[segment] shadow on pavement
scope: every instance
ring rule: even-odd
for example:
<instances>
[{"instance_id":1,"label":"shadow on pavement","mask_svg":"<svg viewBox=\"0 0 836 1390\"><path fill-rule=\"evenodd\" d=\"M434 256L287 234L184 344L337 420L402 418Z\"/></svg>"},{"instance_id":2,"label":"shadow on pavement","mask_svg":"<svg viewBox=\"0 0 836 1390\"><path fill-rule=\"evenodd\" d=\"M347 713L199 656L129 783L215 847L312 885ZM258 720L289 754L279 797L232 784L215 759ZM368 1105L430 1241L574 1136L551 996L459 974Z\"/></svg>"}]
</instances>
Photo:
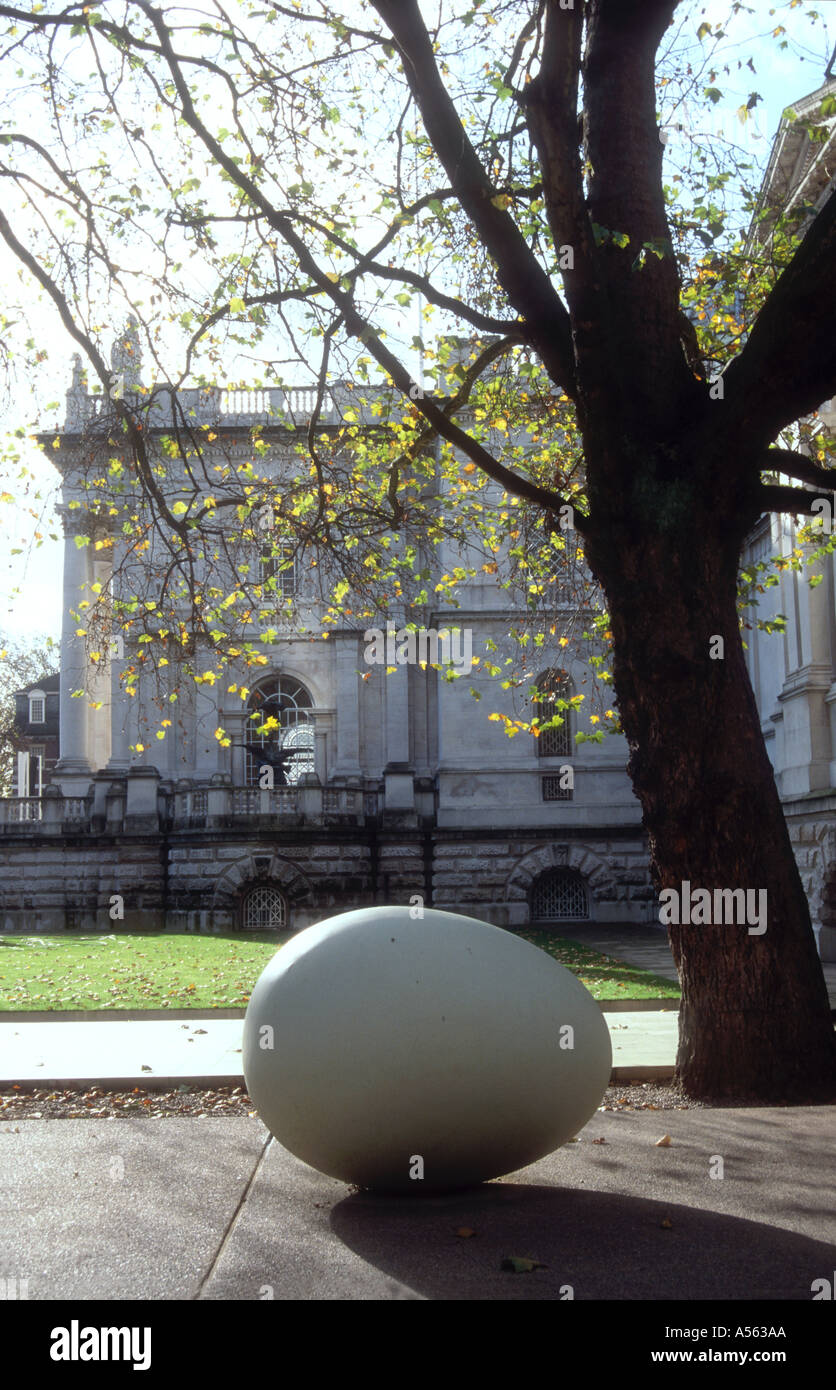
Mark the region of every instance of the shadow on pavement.
<instances>
[{"instance_id":1,"label":"shadow on pavement","mask_svg":"<svg viewBox=\"0 0 836 1390\"><path fill-rule=\"evenodd\" d=\"M567 1188L495 1182L455 1194L418 1200L357 1194L338 1203L329 1217L333 1232L355 1255L428 1299L562 1299L570 1285L575 1299L727 1299L811 1300L811 1282L833 1271L834 1245L757 1222L673 1203ZM542 1262L548 1267L523 1274L500 1269L505 1257L524 1257ZM461 1228L474 1230L473 1237L456 1235Z\"/></svg>"}]
</instances>

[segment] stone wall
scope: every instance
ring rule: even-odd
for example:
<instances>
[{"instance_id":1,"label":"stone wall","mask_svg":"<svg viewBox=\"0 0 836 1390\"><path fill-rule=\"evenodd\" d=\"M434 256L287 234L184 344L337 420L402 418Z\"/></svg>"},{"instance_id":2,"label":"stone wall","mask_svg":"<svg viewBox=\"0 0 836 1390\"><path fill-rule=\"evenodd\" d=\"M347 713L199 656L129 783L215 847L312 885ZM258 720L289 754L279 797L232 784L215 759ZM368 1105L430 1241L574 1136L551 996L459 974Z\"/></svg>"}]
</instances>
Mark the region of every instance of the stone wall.
<instances>
[{"instance_id":1,"label":"stone wall","mask_svg":"<svg viewBox=\"0 0 836 1390\"><path fill-rule=\"evenodd\" d=\"M579 871L588 886L591 920L645 922L657 916L643 841L633 833L610 832L611 838L555 838L547 832L502 833L354 827L313 830L289 827L243 831L194 829L144 836L5 836L0 842L0 929L7 931L113 930L116 926L226 932L242 926L242 902L248 887L268 883L280 889L287 903L290 929L299 929L335 913L370 904L408 904L417 894L427 904L513 927L528 922L531 887L539 874L561 864ZM111 916L113 896L118 894L125 917Z\"/></svg>"},{"instance_id":2,"label":"stone wall","mask_svg":"<svg viewBox=\"0 0 836 1390\"><path fill-rule=\"evenodd\" d=\"M812 923L817 932L819 952L823 961L836 961L836 794L824 794L818 797L785 802L784 809L794 853L810 908Z\"/></svg>"},{"instance_id":3,"label":"stone wall","mask_svg":"<svg viewBox=\"0 0 836 1390\"><path fill-rule=\"evenodd\" d=\"M21 838L5 836L0 841L0 931L51 932L67 929L108 932L119 926L137 929L164 927L165 858L161 836L136 838L88 837ZM117 894L122 904L110 901Z\"/></svg>"},{"instance_id":4,"label":"stone wall","mask_svg":"<svg viewBox=\"0 0 836 1390\"><path fill-rule=\"evenodd\" d=\"M519 926L529 921L529 896L536 877L552 868L565 867L577 870L587 883L591 920L645 923L657 920L656 896L650 881L646 847L641 837L634 834L626 837L587 839L524 836L436 837L433 879L433 906L483 918L501 926Z\"/></svg>"}]
</instances>

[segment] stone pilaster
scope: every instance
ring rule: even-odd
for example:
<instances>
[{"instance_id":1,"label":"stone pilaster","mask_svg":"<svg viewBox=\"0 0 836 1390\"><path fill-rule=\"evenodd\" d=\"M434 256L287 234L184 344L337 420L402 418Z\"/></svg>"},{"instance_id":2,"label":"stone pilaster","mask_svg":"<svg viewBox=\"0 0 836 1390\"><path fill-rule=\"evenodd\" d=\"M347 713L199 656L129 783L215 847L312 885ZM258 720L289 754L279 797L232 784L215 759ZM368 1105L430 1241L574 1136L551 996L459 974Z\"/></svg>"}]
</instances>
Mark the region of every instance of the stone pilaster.
<instances>
[{"instance_id":1,"label":"stone pilaster","mask_svg":"<svg viewBox=\"0 0 836 1390\"><path fill-rule=\"evenodd\" d=\"M54 772L53 780L66 796L84 796L90 785L92 769L89 759L88 728L88 667L85 636L77 636L77 629L83 626L78 605L86 598L89 602L92 567L90 544L76 545L76 538L89 534L93 522L85 512L81 517L63 507L61 512L64 527L63 602L60 672L60 757ZM79 690L85 693L73 697L73 692Z\"/></svg>"}]
</instances>

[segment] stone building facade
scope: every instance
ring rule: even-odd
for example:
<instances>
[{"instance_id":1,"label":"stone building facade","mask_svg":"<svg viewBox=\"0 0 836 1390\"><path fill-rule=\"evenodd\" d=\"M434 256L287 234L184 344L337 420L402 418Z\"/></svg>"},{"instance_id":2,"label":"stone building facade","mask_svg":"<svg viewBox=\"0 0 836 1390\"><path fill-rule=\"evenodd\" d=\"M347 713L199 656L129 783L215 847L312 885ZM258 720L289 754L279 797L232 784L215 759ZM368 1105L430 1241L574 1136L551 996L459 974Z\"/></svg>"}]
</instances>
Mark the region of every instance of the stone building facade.
<instances>
[{"instance_id":1,"label":"stone building facade","mask_svg":"<svg viewBox=\"0 0 836 1390\"><path fill-rule=\"evenodd\" d=\"M78 365L68 397L65 423L53 453L64 477L64 606L59 703L51 684L43 683L46 699L60 704L60 761L37 788L20 778L14 798L0 803L0 930L46 931L126 925L192 930L303 927L337 910L364 904L421 902L513 927L532 922L658 923L640 811L626 775L624 740L575 744L574 731L591 729L588 713L548 736L508 738L482 711L518 712L511 697L474 670L467 681L446 682L433 668L364 666L363 630L347 624L324 634L294 571L285 584L305 615L304 632L284 631L250 697L275 710L281 725L271 747L285 772L273 788L260 787L247 737L249 709L227 701L218 685L195 692L171 738L140 753L144 700L122 696L118 651L105 669L91 669L71 611L93 583L108 583L112 560L74 541L84 462L104 448L106 400L87 394ZM836 959L836 572L832 555L821 561L818 587L789 569L759 600L758 617L787 616L784 636L747 632L749 671L824 959ZM183 416L211 430L219 456L244 456L253 426L259 426L280 468L306 430L316 393L308 389L180 393ZM771 210L797 202L818 206L833 190L836 154L832 116L827 140L813 140L804 128L836 86L829 73L824 86L795 105L799 121L783 120L764 183L756 235L770 236ZM471 633L474 654L500 640L520 615L495 579L483 574L468 583L454 622ZM794 549L792 519L764 516L747 541L744 564ZM537 683L569 679L559 691L582 690L591 673L579 660L562 672L554 655ZM130 389L140 386L138 344L122 338L112 361ZM346 402L334 391L322 423L336 426ZM433 557L440 573L463 558L447 548ZM442 607L427 612L428 627L443 628L452 615ZM149 417L151 449L164 439L166 422ZM819 410L821 424L836 429L836 399ZM230 731L229 748L214 737L218 726ZM565 767L572 767L572 789L563 786ZM486 697L474 704L469 687Z\"/></svg>"},{"instance_id":2,"label":"stone building facade","mask_svg":"<svg viewBox=\"0 0 836 1390\"><path fill-rule=\"evenodd\" d=\"M787 623L783 633L752 629L746 633L748 667L762 721L762 729L773 766L823 959L836 961L836 571L831 553L799 572L787 566L780 574L777 586L765 588L752 614L770 623L782 614ZM836 114L828 114L836 89L832 58L823 85L788 108L776 136L750 238L768 246L779 211L798 209L802 230L833 193L836 182ZM791 557L798 546L797 531L810 517L763 516L748 538L742 561L747 568L775 557ZM816 432L836 433L836 400L824 401L810 424ZM825 529L833 532L834 506L823 518Z\"/></svg>"},{"instance_id":3,"label":"stone building facade","mask_svg":"<svg viewBox=\"0 0 836 1390\"><path fill-rule=\"evenodd\" d=\"M127 699L120 683L121 664L132 654L116 642L105 663L91 664L88 639L79 633L79 604L93 587L112 584L119 544L118 517L105 548L78 542L91 527L89 512L73 504L89 497L95 461L108 455L107 400L88 393L78 367L68 397L64 429L45 440L62 473L65 546L60 685L60 757L47 787L0 804L0 930L110 929L113 923L192 930L304 926L351 905L416 901L516 927L532 920L648 922L657 917L638 805L626 776L624 741L576 744L574 732L594 729L587 715L573 712L565 725L540 737L508 737L487 711L532 715L475 665L466 679L449 681L430 664L368 665L364 625L322 629L319 607L294 566L281 581L299 619L285 624L259 673L230 670L230 678L252 686L246 706L220 682L179 692L179 719L163 741L150 744L144 730L153 690ZM207 427L218 459L246 457L254 425L260 427L276 469L292 467L294 445L307 428L314 392L278 391L182 392L178 404L195 426ZM461 607L426 609L429 632L458 628L482 657L522 615L495 576L482 571L461 588ZM584 691L591 673L580 661L557 673L546 658L536 680L560 697ZM140 389L138 342L121 339L113 357L114 375L132 363L128 389ZM252 744L252 708L275 714L278 730ZM465 558L447 542L433 558L441 575ZM150 413L146 432L152 448L162 450L166 427ZM261 785L262 756L281 770L272 786ZM322 428L340 419L341 403L333 395ZM374 411L362 407L360 425L373 426Z\"/></svg>"}]
</instances>

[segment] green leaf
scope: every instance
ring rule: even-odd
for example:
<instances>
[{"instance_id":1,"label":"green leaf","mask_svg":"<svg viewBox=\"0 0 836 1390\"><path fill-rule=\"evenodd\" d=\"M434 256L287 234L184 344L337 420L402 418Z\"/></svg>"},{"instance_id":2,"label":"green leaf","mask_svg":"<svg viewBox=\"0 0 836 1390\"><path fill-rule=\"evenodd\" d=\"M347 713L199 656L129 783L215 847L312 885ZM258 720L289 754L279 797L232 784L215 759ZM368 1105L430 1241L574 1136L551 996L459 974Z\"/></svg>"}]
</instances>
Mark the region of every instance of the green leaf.
<instances>
[{"instance_id":1,"label":"green leaf","mask_svg":"<svg viewBox=\"0 0 836 1390\"><path fill-rule=\"evenodd\" d=\"M242 313L246 311L246 306L244 300L239 297L232 297L229 303L230 311L233 313Z\"/></svg>"}]
</instances>

